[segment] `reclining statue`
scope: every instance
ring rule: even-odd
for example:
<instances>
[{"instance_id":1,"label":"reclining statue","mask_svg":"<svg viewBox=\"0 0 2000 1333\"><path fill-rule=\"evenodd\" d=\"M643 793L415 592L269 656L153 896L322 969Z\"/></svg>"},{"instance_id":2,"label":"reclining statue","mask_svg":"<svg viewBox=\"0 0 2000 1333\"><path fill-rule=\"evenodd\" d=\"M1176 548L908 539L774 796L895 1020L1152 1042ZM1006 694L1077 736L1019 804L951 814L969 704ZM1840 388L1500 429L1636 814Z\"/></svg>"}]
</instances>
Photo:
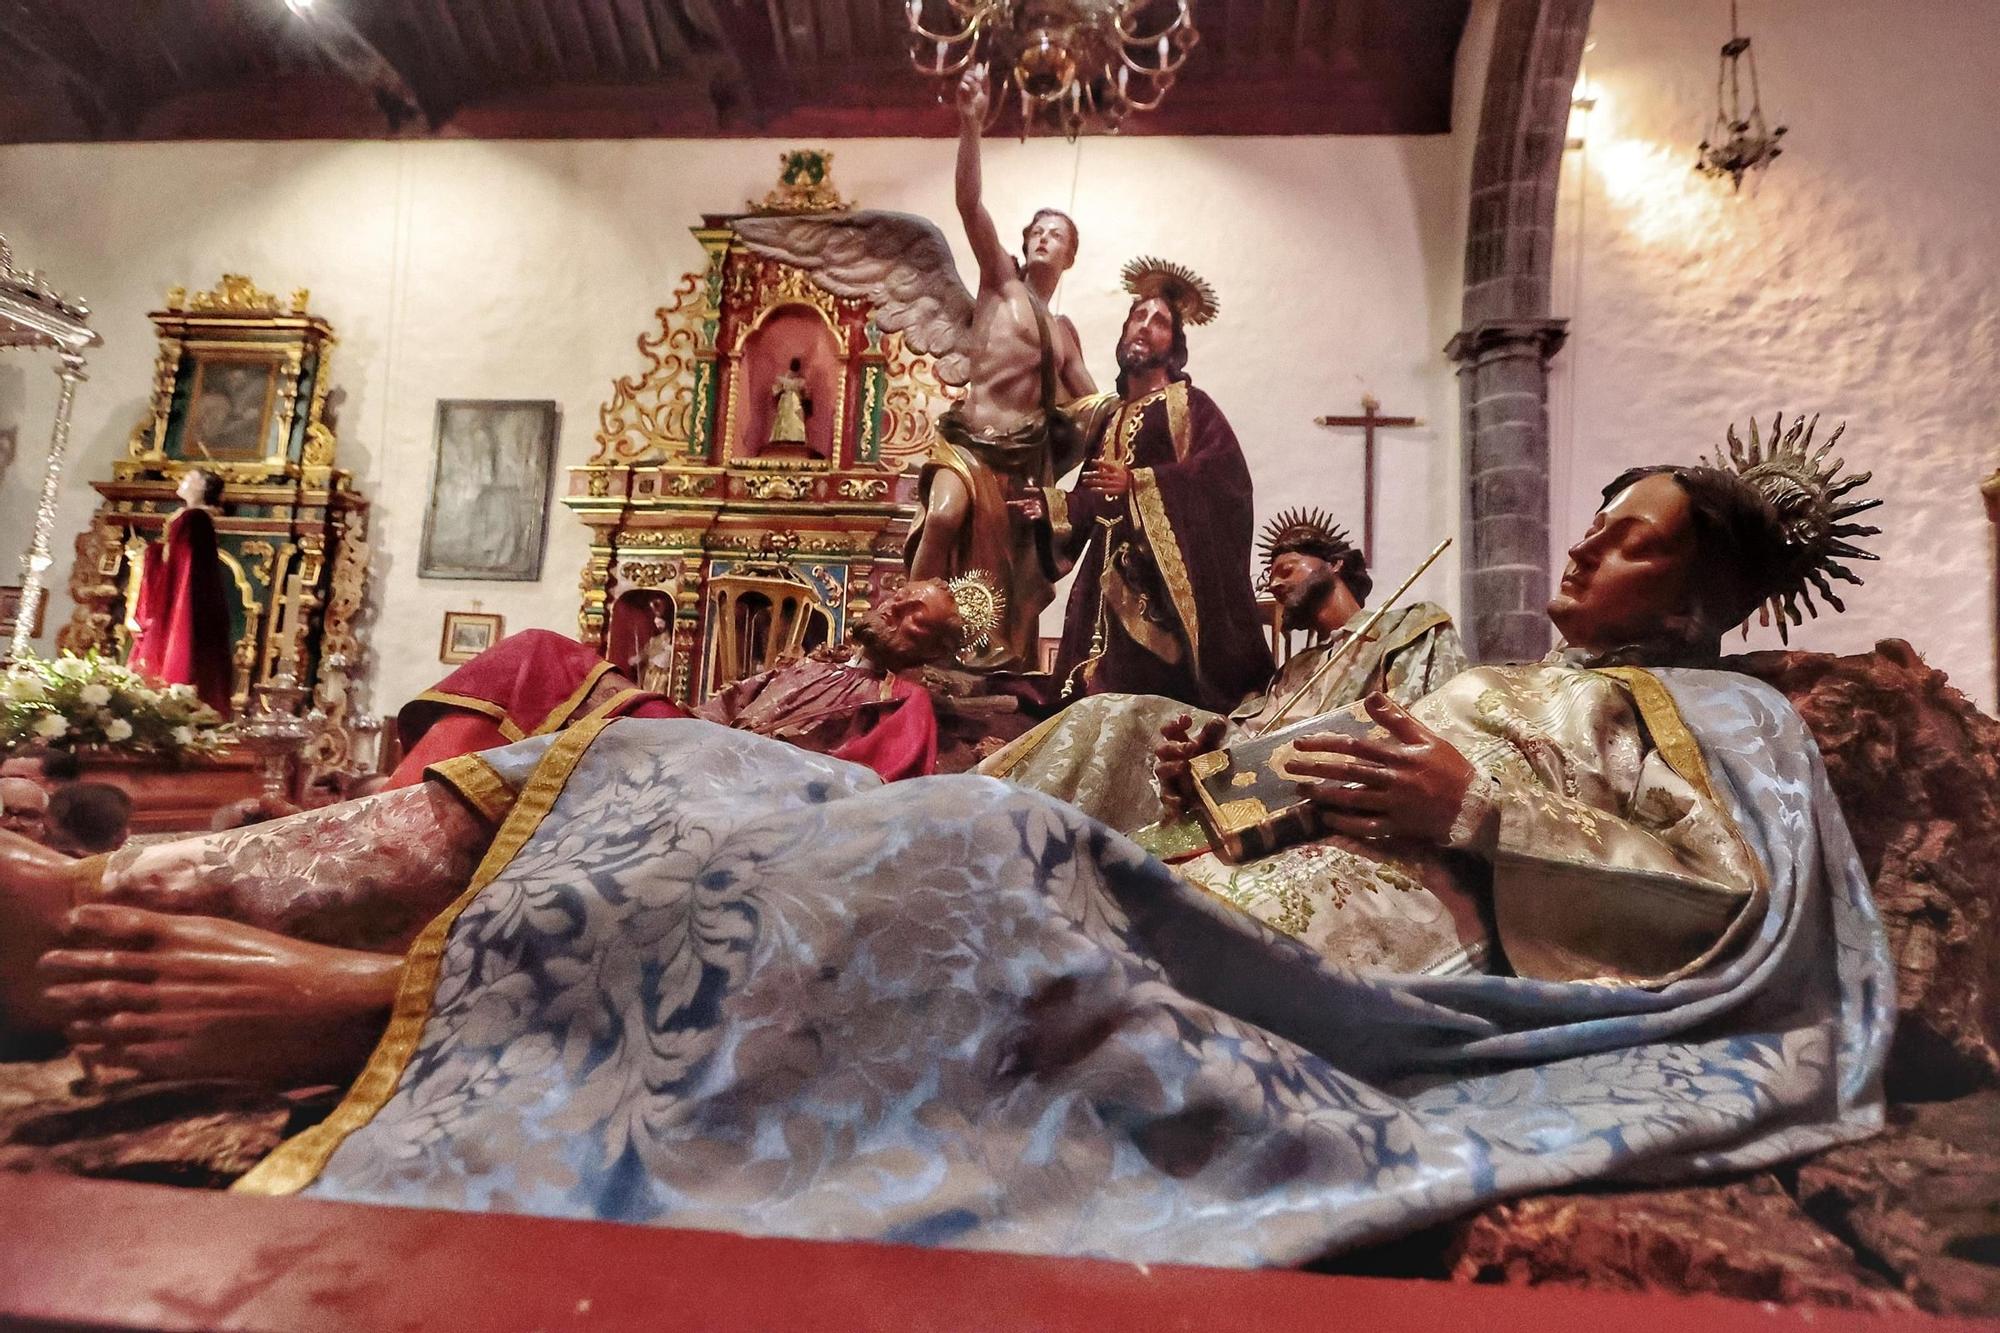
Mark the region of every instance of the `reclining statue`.
<instances>
[{"instance_id":1,"label":"reclining statue","mask_svg":"<svg viewBox=\"0 0 2000 1333\"><path fill-rule=\"evenodd\" d=\"M335 1113L267 1158L240 1188L419 1206L502 1210L783 1234L1231 1264L1290 1263L1417 1227L1493 1198L1619 1173L1661 1177L1759 1166L1877 1130L1894 980L1863 876L1809 736L1781 696L1751 679L1702 669L1723 630L1772 597L1786 613L1851 555L1856 504L1801 424L1715 468L1648 468L1616 482L1550 608L1573 642L1549 663L1468 672L1409 713L1376 700L1381 738L1317 742L1313 789L1341 837L1294 915L1216 897L1070 806L990 779L948 776L886 785L866 769L700 721L602 718L434 766L425 785L235 833L74 863L10 843L0 866L6 1021L56 1020L96 1067L352 1084ZM1463 945L1484 912L1498 917L1497 949L1463 950L1461 976L1380 968L1381 930L1344 944L1315 926L1360 898L1430 896L1434 905L1404 914L1431 943ZM18 942L60 927L67 936L20 985ZM1163 755L1161 782L1176 793L1186 745Z\"/></svg>"},{"instance_id":2,"label":"reclining statue","mask_svg":"<svg viewBox=\"0 0 2000 1333\"><path fill-rule=\"evenodd\" d=\"M1265 563L1262 582L1278 602L1285 630L1306 634L1308 643L1290 656L1263 690L1246 695L1229 713L1224 727L1203 732L1209 739L1244 737L1334 711L1379 690L1408 705L1465 668L1464 654L1448 611L1423 601L1388 609L1362 644L1347 643L1369 620L1363 609L1374 584L1364 554L1320 512L1287 511L1267 525L1262 541ZM1134 770L1149 764L1164 724L1186 717L1189 726L1218 716L1158 694L1110 693L1082 698L988 758L977 770L1054 796L1125 832L1154 821L1161 810L1156 791L1131 779Z\"/></svg>"}]
</instances>

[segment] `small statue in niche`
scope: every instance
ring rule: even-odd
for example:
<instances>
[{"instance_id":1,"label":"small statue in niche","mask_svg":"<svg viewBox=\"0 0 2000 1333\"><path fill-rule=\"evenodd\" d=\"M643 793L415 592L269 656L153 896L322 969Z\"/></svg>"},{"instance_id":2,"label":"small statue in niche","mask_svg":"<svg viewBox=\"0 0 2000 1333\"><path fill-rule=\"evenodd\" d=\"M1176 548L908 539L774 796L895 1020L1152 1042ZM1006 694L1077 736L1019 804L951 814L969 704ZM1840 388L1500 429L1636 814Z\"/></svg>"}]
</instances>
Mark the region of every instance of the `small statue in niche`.
<instances>
[{"instance_id":1,"label":"small statue in niche","mask_svg":"<svg viewBox=\"0 0 2000 1333\"><path fill-rule=\"evenodd\" d=\"M672 687L674 637L671 606L665 597L654 599L649 608L650 632L643 645L639 659L634 665L638 668L636 676L642 689L653 693L668 694Z\"/></svg>"},{"instance_id":2,"label":"small statue in niche","mask_svg":"<svg viewBox=\"0 0 2000 1333\"><path fill-rule=\"evenodd\" d=\"M768 443L774 453L803 454L809 452L807 425L813 406L807 382L802 373L802 360L794 356L790 361L788 371L775 377L772 384L771 395L776 403Z\"/></svg>"},{"instance_id":3,"label":"small statue in niche","mask_svg":"<svg viewBox=\"0 0 2000 1333\"><path fill-rule=\"evenodd\" d=\"M234 675L227 578L222 567L211 510L223 500L224 477L200 467L185 471L175 491L184 506L167 522L160 542L148 544L143 559L138 602L133 614L137 629L128 665L163 683L191 685L203 701L226 718L230 715Z\"/></svg>"}]
</instances>

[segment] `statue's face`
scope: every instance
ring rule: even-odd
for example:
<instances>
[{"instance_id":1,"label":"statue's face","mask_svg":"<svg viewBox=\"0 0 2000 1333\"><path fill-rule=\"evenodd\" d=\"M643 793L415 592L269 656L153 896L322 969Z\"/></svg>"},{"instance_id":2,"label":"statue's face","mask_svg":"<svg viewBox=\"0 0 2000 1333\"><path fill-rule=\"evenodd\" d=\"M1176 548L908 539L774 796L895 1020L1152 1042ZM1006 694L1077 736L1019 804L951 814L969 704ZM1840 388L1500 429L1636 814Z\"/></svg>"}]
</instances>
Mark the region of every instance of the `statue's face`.
<instances>
[{"instance_id":1,"label":"statue's face","mask_svg":"<svg viewBox=\"0 0 2000 1333\"><path fill-rule=\"evenodd\" d=\"M889 596L853 627L853 639L874 662L893 670L943 661L956 652L961 641L962 623L950 591L942 581L933 579L909 583Z\"/></svg>"},{"instance_id":2,"label":"statue's face","mask_svg":"<svg viewBox=\"0 0 2000 1333\"><path fill-rule=\"evenodd\" d=\"M1568 550L1568 564L1546 612L1569 645L1602 650L1659 640L1691 613L1698 549L1689 498L1672 475L1658 474L1642 478L1616 495L1599 511L1583 538Z\"/></svg>"},{"instance_id":3,"label":"statue's face","mask_svg":"<svg viewBox=\"0 0 2000 1333\"><path fill-rule=\"evenodd\" d=\"M1048 267L1059 273L1066 271L1074 262L1078 246L1078 238L1072 225L1063 217L1051 214L1044 214L1033 219L1023 233L1023 254L1027 265Z\"/></svg>"},{"instance_id":4,"label":"statue's face","mask_svg":"<svg viewBox=\"0 0 2000 1333\"><path fill-rule=\"evenodd\" d=\"M176 494L186 505L195 506L203 503L207 484L206 475L197 469L185 472L176 488Z\"/></svg>"},{"instance_id":5,"label":"statue's face","mask_svg":"<svg viewBox=\"0 0 2000 1333\"><path fill-rule=\"evenodd\" d=\"M1288 629L1304 629L1314 624L1322 607L1329 598L1344 595L1349 614L1359 609L1335 565L1314 555L1287 551L1276 556L1268 566L1265 578L1267 588L1280 606L1284 627Z\"/></svg>"},{"instance_id":6,"label":"statue's face","mask_svg":"<svg viewBox=\"0 0 2000 1333\"><path fill-rule=\"evenodd\" d=\"M1123 371L1137 371L1155 369L1166 364L1173 347L1173 318L1171 309L1162 298L1149 298L1136 302L1131 308L1121 331L1116 360Z\"/></svg>"},{"instance_id":7,"label":"statue's face","mask_svg":"<svg viewBox=\"0 0 2000 1333\"><path fill-rule=\"evenodd\" d=\"M0 828L39 841L43 834L48 798L46 791L39 785L23 777L0 778Z\"/></svg>"}]
</instances>

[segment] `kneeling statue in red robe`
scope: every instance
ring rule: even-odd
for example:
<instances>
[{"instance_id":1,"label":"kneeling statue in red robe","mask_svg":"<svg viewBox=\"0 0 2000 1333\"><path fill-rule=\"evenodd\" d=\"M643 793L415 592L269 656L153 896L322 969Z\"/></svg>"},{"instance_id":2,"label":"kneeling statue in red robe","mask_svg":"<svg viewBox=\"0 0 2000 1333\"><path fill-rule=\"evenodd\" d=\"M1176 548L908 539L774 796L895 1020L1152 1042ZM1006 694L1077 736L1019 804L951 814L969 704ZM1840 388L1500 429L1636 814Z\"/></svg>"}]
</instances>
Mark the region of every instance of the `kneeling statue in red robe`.
<instances>
[{"instance_id":1,"label":"kneeling statue in red robe","mask_svg":"<svg viewBox=\"0 0 2000 1333\"><path fill-rule=\"evenodd\" d=\"M936 772L939 727L931 694L919 678L922 667L945 662L996 623L991 587L981 580L909 582L851 626L848 641L735 683L690 713L662 696L640 690L586 646L549 631L530 630L506 638L406 705L396 719L406 753L389 785L408 786L421 780L425 767L453 757L556 731L591 716L697 717L868 766L888 781Z\"/></svg>"}]
</instances>

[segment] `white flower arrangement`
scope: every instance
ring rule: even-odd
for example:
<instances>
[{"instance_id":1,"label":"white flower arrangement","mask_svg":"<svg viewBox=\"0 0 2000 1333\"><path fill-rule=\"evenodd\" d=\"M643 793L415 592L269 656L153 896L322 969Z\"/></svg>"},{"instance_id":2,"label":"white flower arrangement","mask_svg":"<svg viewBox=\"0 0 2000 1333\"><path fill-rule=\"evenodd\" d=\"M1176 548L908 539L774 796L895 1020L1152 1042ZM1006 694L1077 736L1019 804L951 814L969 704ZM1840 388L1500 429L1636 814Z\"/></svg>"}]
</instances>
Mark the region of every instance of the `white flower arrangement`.
<instances>
[{"instance_id":1,"label":"white flower arrangement","mask_svg":"<svg viewBox=\"0 0 2000 1333\"><path fill-rule=\"evenodd\" d=\"M33 658L15 664L0 675L0 753L29 743L74 750L97 748L121 753L177 759L220 752L224 743L224 720L186 685L161 686L125 666L92 652L80 657L66 653L53 660Z\"/></svg>"}]
</instances>

